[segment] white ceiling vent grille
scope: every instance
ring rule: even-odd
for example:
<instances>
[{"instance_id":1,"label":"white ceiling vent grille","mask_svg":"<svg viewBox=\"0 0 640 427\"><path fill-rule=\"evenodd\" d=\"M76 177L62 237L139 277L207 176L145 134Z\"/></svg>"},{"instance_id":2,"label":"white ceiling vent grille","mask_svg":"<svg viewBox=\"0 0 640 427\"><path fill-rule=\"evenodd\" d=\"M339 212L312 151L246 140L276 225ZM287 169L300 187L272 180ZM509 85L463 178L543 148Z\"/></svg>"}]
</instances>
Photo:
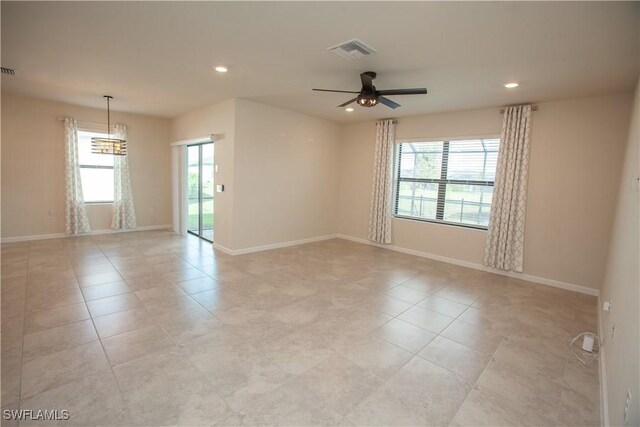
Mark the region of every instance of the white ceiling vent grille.
<instances>
[{"instance_id":1,"label":"white ceiling vent grille","mask_svg":"<svg viewBox=\"0 0 640 427\"><path fill-rule=\"evenodd\" d=\"M327 49L339 56L348 60L353 60L358 59L364 56L370 55L376 53L375 49L365 43L361 40L357 39L353 39L348 41L329 48Z\"/></svg>"}]
</instances>

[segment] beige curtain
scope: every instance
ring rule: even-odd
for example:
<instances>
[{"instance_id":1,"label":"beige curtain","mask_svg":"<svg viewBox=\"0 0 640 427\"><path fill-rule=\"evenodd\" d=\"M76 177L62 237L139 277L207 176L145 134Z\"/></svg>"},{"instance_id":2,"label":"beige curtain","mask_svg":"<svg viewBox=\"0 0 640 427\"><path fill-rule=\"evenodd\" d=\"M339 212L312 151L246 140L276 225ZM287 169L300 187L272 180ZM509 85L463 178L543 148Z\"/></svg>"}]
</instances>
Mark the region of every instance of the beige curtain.
<instances>
[{"instance_id":1,"label":"beige curtain","mask_svg":"<svg viewBox=\"0 0 640 427\"><path fill-rule=\"evenodd\" d=\"M114 195L112 225L111 229L131 229L136 228L137 224L132 191L131 186L128 159L128 154L122 156L114 154ZM125 124L116 124L114 127L114 137L120 139L127 140L127 129Z\"/></svg>"},{"instance_id":2,"label":"beige curtain","mask_svg":"<svg viewBox=\"0 0 640 427\"><path fill-rule=\"evenodd\" d=\"M395 137L395 124L393 120L382 120L377 122L377 129L374 166L373 175L373 186L370 215L368 239L373 242L383 244L387 244L391 243L391 206L392 190L393 152Z\"/></svg>"},{"instance_id":3,"label":"beige curtain","mask_svg":"<svg viewBox=\"0 0 640 427\"><path fill-rule=\"evenodd\" d=\"M485 265L503 270L523 271L523 253L529 156L529 138L532 109L530 105L506 107L503 120L500 148L495 179L493 197L485 249Z\"/></svg>"},{"instance_id":4,"label":"beige curtain","mask_svg":"<svg viewBox=\"0 0 640 427\"><path fill-rule=\"evenodd\" d=\"M78 127L77 120L73 118L65 118L64 123L65 147L65 234L70 235L80 234L90 231L90 227L83 196L81 178L79 165L78 144Z\"/></svg>"}]
</instances>

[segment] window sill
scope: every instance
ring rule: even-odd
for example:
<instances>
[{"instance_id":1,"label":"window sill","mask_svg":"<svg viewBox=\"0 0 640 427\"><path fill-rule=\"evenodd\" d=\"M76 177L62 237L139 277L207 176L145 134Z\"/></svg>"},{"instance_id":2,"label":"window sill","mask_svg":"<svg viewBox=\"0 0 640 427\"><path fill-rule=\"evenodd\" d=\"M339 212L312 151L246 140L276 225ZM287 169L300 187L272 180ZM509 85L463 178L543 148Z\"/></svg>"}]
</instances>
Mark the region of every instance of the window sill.
<instances>
[{"instance_id":1,"label":"window sill","mask_svg":"<svg viewBox=\"0 0 640 427\"><path fill-rule=\"evenodd\" d=\"M466 224L450 222L434 220L412 217L397 215L394 214L393 217L395 219L407 221L411 221L423 223L428 223L440 225L477 231L486 232L488 228L484 226L475 226L470 224Z\"/></svg>"}]
</instances>

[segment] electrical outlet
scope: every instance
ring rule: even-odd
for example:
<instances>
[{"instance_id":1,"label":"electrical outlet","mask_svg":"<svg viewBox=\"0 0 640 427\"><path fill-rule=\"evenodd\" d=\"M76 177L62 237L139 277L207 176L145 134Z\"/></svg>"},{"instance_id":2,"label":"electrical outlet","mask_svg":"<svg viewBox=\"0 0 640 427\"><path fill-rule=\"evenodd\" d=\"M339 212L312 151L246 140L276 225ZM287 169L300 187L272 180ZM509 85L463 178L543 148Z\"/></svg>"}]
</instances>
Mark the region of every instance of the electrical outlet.
<instances>
[{"instance_id":1,"label":"electrical outlet","mask_svg":"<svg viewBox=\"0 0 640 427\"><path fill-rule=\"evenodd\" d=\"M627 425L628 423L628 419L630 411L631 400L632 398L630 389L627 390L626 400L624 408L624 424Z\"/></svg>"}]
</instances>

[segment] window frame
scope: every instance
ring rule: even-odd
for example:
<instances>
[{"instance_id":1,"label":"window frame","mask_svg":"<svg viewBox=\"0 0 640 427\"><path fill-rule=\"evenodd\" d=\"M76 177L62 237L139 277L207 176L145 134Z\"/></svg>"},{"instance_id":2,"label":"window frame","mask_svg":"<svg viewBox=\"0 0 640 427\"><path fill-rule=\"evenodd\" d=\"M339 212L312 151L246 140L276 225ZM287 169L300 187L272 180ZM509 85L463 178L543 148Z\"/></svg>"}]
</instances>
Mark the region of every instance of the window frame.
<instances>
[{"instance_id":1,"label":"window frame","mask_svg":"<svg viewBox=\"0 0 640 427\"><path fill-rule=\"evenodd\" d=\"M80 163L80 161L78 158L78 167L81 169L109 169L114 170L114 166L99 165L85 164ZM87 128L78 128L78 132L88 133L93 134L92 137L97 136L109 136L109 134L103 131L95 129ZM113 204L115 200L97 200L95 201L85 201L84 203L87 205L96 205ZM114 176L114 188L115 186L115 174ZM79 138L78 139L78 143L80 143Z\"/></svg>"},{"instance_id":2,"label":"window frame","mask_svg":"<svg viewBox=\"0 0 640 427\"><path fill-rule=\"evenodd\" d=\"M444 218L444 203L440 204L439 201L442 196L443 202L446 197L446 184L460 184L484 186L494 186L495 181L458 180L452 179L446 179L448 168L448 163L449 143L455 141L477 140L488 139L501 139L501 135L497 134L490 135L431 138L422 138L400 139L395 140L394 145L394 162L393 177L394 177L392 213L393 217L398 219L431 223L471 229L482 231L487 231L488 226L470 224L466 223L447 221L443 219L434 219L398 214L398 194L401 182L414 182L438 184L437 207L437 211L436 216L440 215ZM401 154L400 149L402 143L418 143L421 142L443 142L443 150L440 174L440 178L401 178L400 157ZM445 145L447 149L445 153Z\"/></svg>"}]
</instances>

